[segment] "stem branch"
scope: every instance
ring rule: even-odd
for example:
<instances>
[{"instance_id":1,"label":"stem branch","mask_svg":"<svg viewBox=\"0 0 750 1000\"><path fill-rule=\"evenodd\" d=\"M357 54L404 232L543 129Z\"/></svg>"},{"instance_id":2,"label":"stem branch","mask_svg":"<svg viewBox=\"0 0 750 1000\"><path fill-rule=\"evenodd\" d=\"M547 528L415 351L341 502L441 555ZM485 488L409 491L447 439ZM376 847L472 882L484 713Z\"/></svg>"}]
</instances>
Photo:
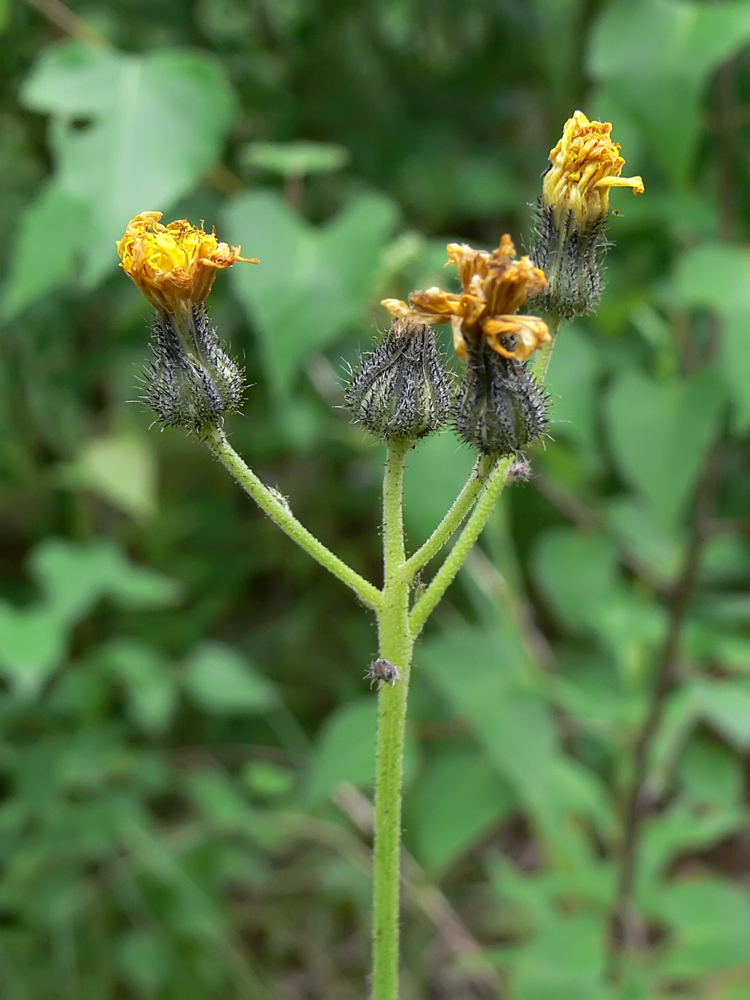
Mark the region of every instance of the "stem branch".
<instances>
[{"instance_id":1,"label":"stem branch","mask_svg":"<svg viewBox=\"0 0 750 1000\"><path fill-rule=\"evenodd\" d=\"M494 458L482 455L477 460L469 478L451 507L430 537L406 562L405 567L411 578L442 548L465 519L476 501L494 464Z\"/></svg>"},{"instance_id":2,"label":"stem branch","mask_svg":"<svg viewBox=\"0 0 750 1000\"><path fill-rule=\"evenodd\" d=\"M381 592L333 553L305 528L293 515L287 505L270 491L237 453L228 442L223 430L216 428L206 440L206 444L218 459L265 513L294 541L320 564L355 592L363 604L377 612L383 599Z\"/></svg>"},{"instance_id":3,"label":"stem branch","mask_svg":"<svg viewBox=\"0 0 750 1000\"><path fill-rule=\"evenodd\" d=\"M470 517L448 556L423 594L414 606L409 617L409 625L414 638L418 635L432 611L440 600L457 573L487 522L504 487L508 469L515 460L515 455L509 455L498 461L485 483L484 488Z\"/></svg>"}]
</instances>

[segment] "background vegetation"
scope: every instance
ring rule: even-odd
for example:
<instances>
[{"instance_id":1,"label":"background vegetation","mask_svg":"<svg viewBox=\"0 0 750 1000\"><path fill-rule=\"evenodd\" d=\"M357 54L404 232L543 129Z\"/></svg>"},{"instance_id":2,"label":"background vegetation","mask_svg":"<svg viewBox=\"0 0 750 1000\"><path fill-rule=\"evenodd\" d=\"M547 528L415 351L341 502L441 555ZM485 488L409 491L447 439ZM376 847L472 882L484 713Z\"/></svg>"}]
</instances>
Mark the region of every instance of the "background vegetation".
<instances>
[{"instance_id":1,"label":"background vegetation","mask_svg":"<svg viewBox=\"0 0 750 1000\"><path fill-rule=\"evenodd\" d=\"M375 581L379 576L379 452L340 410L342 373L387 322L377 300L434 282L450 237L494 247L504 231L528 246L539 177L565 120L576 108L614 123L631 172L645 176L646 196L617 195L605 295L597 314L564 329L550 368L555 417L551 439L533 450L534 479L511 490L417 650L407 779L404 998L534 1000L745 1000L750 994L748 755L750 748L750 253L750 3L665 0L371 0L107 0L3 2L0 110L2 321L0 360L0 984L6 1000L303 1000L363 998L368 964L368 821L376 697L362 677L377 648L370 621L346 591L277 533L195 441L157 429L135 399L147 349L149 307L118 270L114 244L131 215L149 208L207 223L263 263L220 277L210 306L223 336L245 360L250 383L244 415L228 427L234 444L313 531ZM409 541L423 541L460 485L473 457L449 432L421 445L408 464Z\"/></svg>"}]
</instances>

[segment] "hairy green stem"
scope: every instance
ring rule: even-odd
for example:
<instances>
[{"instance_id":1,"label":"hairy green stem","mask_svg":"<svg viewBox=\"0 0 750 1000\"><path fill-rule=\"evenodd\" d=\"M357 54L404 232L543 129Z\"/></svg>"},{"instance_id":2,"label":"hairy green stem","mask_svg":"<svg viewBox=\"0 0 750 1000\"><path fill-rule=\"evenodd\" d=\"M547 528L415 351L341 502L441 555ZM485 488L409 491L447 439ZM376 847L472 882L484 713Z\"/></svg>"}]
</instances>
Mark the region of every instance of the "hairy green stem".
<instances>
[{"instance_id":1,"label":"hairy green stem","mask_svg":"<svg viewBox=\"0 0 750 1000\"><path fill-rule=\"evenodd\" d=\"M488 520L505 485L508 469L516 459L516 455L510 455L501 459L487 479L483 490L470 517L449 554L429 585L415 605L409 617L409 625L412 635L416 638L431 613L455 577Z\"/></svg>"},{"instance_id":2,"label":"hairy green stem","mask_svg":"<svg viewBox=\"0 0 750 1000\"><path fill-rule=\"evenodd\" d=\"M400 869L402 779L407 700L413 643L409 625L409 576L405 568L406 564L403 525L403 478L405 457L412 443L408 441L389 442L384 475L383 503L384 587L378 618L380 656L397 666L401 677L394 684L380 683L375 796L375 825L373 891L373 961L372 1000L398 1000L399 985Z\"/></svg>"},{"instance_id":3,"label":"hairy green stem","mask_svg":"<svg viewBox=\"0 0 750 1000\"><path fill-rule=\"evenodd\" d=\"M469 478L451 507L430 537L406 562L406 569L412 578L433 556L437 554L467 517L482 489L496 459L492 456L481 455L477 460Z\"/></svg>"},{"instance_id":4,"label":"hairy green stem","mask_svg":"<svg viewBox=\"0 0 750 1000\"><path fill-rule=\"evenodd\" d=\"M383 600L381 592L334 554L304 527L294 516L286 503L266 487L228 442L222 429L216 427L206 439L206 445L257 504L286 534L319 563L356 593L362 603L377 612Z\"/></svg>"},{"instance_id":5,"label":"hairy green stem","mask_svg":"<svg viewBox=\"0 0 750 1000\"><path fill-rule=\"evenodd\" d=\"M547 323L552 340L538 351L532 369L532 373L538 383L544 384L561 321L559 316L554 313L546 313L542 312L542 316Z\"/></svg>"}]
</instances>

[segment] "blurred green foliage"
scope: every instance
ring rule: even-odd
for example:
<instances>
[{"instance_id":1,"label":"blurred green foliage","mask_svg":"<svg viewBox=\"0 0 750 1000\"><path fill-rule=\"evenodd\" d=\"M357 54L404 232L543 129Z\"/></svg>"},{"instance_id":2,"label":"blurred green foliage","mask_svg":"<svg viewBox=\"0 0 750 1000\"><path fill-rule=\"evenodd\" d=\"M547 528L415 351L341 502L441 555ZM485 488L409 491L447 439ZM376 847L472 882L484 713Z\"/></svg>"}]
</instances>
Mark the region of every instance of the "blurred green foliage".
<instances>
[{"instance_id":1,"label":"blurred green foliage","mask_svg":"<svg viewBox=\"0 0 750 1000\"><path fill-rule=\"evenodd\" d=\"M574 108L613 122L629 168L645 177L645 197L617 196L605 295L597 313L563 330L551 365L552 438L533 452L534 479L509 491L417 652L407 767L404 998L535 1000L745 1000L750 993L748 758L750 751L750 267L746 243L750 222L750 2L746 0L474 0L458 5L412 0L190 0L84 0L64 6L0 4L2 349L0 353L0 875L0 989L7 1000L153 1000L362 998L368 963L368 799L373 770L375 695L362 677L377 645L365 612L262 517L193 440L149 428L151 417L134 400L147 351L148 306L118 270L114 244L131 215L151 208L217 225L220 236L263 260L216 282L211 315L249 370L246 412L228 427L236 447L317 534L373 581L379 578L379 453L340 411L342 375L386 321L377 299L436 282L450 237L495 246L504 231L529 244L531 209L548 152ZM448 432L414 451L407 476L407 522L412 545L422 542L460 487L473 458ZM623 907L622 880L629 855L636 861Z\"/></svg>"}]
</instances>

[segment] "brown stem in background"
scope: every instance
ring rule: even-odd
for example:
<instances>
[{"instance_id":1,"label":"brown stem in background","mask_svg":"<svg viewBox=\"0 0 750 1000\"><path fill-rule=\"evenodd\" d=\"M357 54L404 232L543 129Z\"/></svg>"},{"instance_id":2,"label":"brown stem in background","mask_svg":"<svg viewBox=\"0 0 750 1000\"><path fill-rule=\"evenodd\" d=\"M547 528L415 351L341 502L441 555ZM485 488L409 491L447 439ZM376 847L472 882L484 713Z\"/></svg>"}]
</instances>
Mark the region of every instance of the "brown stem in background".
<instances>
[{"instance_id":1,"label":"brown stem in background","mask_svg":"<svg viewBox=\"0 0 750 1000\"><path fill-rule=\"evenodd\" d=\"M36 9L67 34L85 44L101 47L109 46L108 40L78 15L59 0L25 0L28 4Z\"/></svg>"},{"instance_id":2,"label":"brown stem in background","mask_svg":"<svg viewBox=\"0 0 750 1000\"><path fill-rule=\"evenodd\" d=\"M658 658L653 688L647 713L634 745L632 778L626 794L623 813L619 879L609 938L609 959L608 978L616 982L621 976L623 955L628 949L644 949L648 942L645 924L634 910L634 897L637 874L639 840L643 822L651 805L647 791L648 768L650 751L663 717L668 698L673 686L684 625L697 582L700 558L704 542L709 533L716 482L715 456L712 452L708 457L696 494L692 524L682 569L667 600L668 625Z\"/></svg>"},{"instance_id":3,"label":"brown stem in background","mask_svg":"<svg viewBox=\"0 0 750 1000\"><path fill-rule=\"evenodd\" d=\"M718 175L717 196L721 219L721 235L726 241L736 238L737 188L735 128L733 120L734 102L734 61L729 61L717 71L716 82L717 101L715 134L718 157Z\"/></svg>"}]
</instances>

